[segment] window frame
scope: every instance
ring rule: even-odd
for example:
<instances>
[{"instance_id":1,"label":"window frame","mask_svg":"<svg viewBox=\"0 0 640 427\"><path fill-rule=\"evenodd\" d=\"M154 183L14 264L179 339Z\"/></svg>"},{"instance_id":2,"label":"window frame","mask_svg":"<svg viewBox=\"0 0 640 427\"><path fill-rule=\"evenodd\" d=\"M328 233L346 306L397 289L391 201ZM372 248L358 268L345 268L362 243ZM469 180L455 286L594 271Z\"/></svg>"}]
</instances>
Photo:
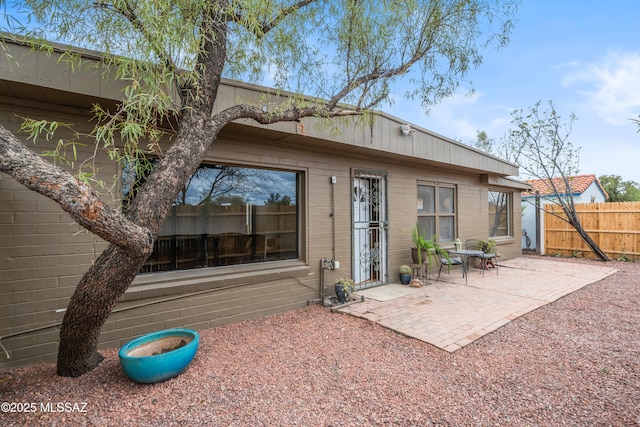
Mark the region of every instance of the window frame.
<instances>
[{"instance_id":1,"label":"window frame","mask_svg":"<svg viewBox=\"0 0 640 427\"><path fill-rule=\"evenodd\" d=\"M514 211L513 206L514 195L512 191L496 188L489 188L487 194L487 201L488 203L487 208L488 218L487 216L488 224L488 237L492 239L514 239L513 224L514 217L513 216ZM491 205L492 207L491 196L492 193L498 193L506 195L506 206L507 212L505 213L506 229L506 234L495 235L495 213L491 214ZM498 230L500 227L501 221L497 228Z\"/></svg>"},{"instance_id":2,"label":"window frame","mask_svg":"<svg viewBox=\"0 0 640 427\"><path fill-rule=\"evenodd\" d=\"M457 198L458 196L457 185L453 183L448 183L428 181L417 181L417 202L416 211L418 224L420 224L420 218L433 218L435 232L425 237L430 238L435 234L439 243L452 243L456 238L458 230L458 205ZM434 212L420 212L420 186L429 187L433 187L433 193L434 197L433 204L433 208ZM441 189L450 189L452 192L452 201L451 212L442 212ZM452 218L451 240L441 240L441 218ZM422 199L422 206L426 202ZM423 228L420 230L424 232Z\"/></svg>"},{"instance_id":3,"label":"window frame","mask_svg":"<svg viewBox=\"0 0 640 427\"><path fill-rule=\"evenodd\" d=\"M294 242L289 238L289 245L294 244L287 253L294 253L294 256L272 257L267 257L267 235L264 236L265 255L262 260L255 256L250 261L244 262L234 262L227 264L211 264L208 259L212 257L208 253L202 256L207 265L200 265L192 267L180 268L178 262L173 262L173 267L169 266L164 269L149 268L149 262L156 254L158 239L154 243L154 251L140 273L146 275L157 273L175 273L202 272L206 270L213 272L218 270L232 268L236 269L241 268L245 269L249 266L264 266L270 263L281 265L285 263L293 263L297 264L303 261L306 251L304 244L305 238L305 225L306 175L306 169L300 169L281 167L272 167L261 165L253 165L234 163L227 163L212 161L203 161L197 170L208 167L213 168L224 166L262 171L291 173L295 175L295 192L292 196L296 199L293 206L294 224L293 236ZM125 180L124 172L122 176L123 202L130 194L124 192L125 186L133 190L139 185L136 179L126 184ZM253 211L266 205L261 205L254 202L247 205L249 206L247 215ZM208 250L206 242L203 247L201 241L196 252L204 252ZM276 187L268 188L268 192L272 190L276 193ZM178 238L179 235L167 236L168 237ZM126 209L126 203L123 203L123 210ZM285 230L285 232L290 234L292 230ZM190 204L189 206L197 207L197 205ZM168 223L169 217L163 226ZM248 258L253 255L247 254ZM260 234L256 229L255 233ZM171 251L175 250L172 246ZM179 257L176 253L175 258Z\"/></svg>"}]
</instances>

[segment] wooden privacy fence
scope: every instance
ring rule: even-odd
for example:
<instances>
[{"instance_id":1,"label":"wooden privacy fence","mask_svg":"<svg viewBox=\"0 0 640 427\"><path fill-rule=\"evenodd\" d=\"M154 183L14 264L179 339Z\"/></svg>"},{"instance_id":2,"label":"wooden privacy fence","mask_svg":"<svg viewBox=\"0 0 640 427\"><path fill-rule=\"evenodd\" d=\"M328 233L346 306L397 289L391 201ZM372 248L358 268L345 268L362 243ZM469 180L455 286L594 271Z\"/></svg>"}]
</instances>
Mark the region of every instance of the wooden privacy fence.
<instances>
[{"instance_id":1,"label":"wooden privacy fence","mask_svg":"<svg viewBox=\"0 0 640 427\"><path fill-rule=\"evenodd\" d=\"M578 217L583 227L590 236L609 257L614 260L623 257L633 260L640 260L640 202L616 202L612 203L592 203L575 205ZM557 254L572 256L582 256L588 258L597 258L587 246L572 226L548 212L544 213L544 229L545 253L551 255ZM558 206L549 204L544 206L547 211L552 211L564 218L567 218Z\"/></svg>"}]
</instances>

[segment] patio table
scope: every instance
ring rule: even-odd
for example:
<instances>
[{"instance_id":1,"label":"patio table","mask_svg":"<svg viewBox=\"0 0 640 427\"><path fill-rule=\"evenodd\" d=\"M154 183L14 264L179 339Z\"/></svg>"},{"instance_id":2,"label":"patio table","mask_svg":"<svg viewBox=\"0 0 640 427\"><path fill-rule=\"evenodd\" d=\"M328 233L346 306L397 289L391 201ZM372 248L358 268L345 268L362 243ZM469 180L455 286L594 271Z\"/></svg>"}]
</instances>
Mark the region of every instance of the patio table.
<instances>
[{"instance_id":1,"label":"patio table","mask_svg":"<svg viewBox=\"0 0 640 427\"><path fill-rule=\"evenodd\" d=\"M484 258L484 252L480 250L462 249L457 250L448 250L449 253L461 256L463 259L463 276L468 275L469 257L475 257ZM484 271L484 264L483 269Z\"/></svg>"}]
</instances>

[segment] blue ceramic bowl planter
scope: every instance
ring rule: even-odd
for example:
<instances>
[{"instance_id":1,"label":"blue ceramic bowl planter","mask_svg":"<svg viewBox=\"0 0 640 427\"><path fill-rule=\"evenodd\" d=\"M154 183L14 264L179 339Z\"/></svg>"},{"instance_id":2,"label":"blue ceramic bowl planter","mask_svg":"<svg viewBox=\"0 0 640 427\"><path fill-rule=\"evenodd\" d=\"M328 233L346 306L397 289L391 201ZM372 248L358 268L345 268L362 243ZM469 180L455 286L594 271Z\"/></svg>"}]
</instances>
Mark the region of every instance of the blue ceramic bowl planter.
<instances>
[{"instance_id":1,"label":"blue ceramic bowl planter","mask_svg":"<svg viewBox=\"0 0 640 427\"><path fill-rule=\"evenodd\" d=\"M157 383L176 376L186 369L193 359L197 350L199 342L199 334L193 330L185 329L169 329L148 334L133 340L122 347L119 351L120 363L125 373L134 381L141 383Z\"/></svg>"}]
</instances>

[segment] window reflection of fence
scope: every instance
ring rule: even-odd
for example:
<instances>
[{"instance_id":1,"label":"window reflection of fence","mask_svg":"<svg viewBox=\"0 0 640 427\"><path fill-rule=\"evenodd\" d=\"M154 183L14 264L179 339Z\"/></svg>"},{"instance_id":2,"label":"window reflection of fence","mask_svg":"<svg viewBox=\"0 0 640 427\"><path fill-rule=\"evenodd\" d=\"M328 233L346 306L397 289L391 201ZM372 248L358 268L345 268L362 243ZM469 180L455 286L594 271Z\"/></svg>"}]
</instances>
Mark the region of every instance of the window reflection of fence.
<instances>
[{"instance_id":1,"label":"window reflection of fence","mask_svg":"<svg viewBox=\"0 0 640 427\"><path fill-rule=\"evenodd\" d=\"M255 206L248 209L243 206L190 206L181 205L174 208L154 246L154 252L143 267L142 272L167 271L261 262L294 258L298 257L297 214L296 206L281 206L275 205Z\"/></svg>"}]
</instances>

